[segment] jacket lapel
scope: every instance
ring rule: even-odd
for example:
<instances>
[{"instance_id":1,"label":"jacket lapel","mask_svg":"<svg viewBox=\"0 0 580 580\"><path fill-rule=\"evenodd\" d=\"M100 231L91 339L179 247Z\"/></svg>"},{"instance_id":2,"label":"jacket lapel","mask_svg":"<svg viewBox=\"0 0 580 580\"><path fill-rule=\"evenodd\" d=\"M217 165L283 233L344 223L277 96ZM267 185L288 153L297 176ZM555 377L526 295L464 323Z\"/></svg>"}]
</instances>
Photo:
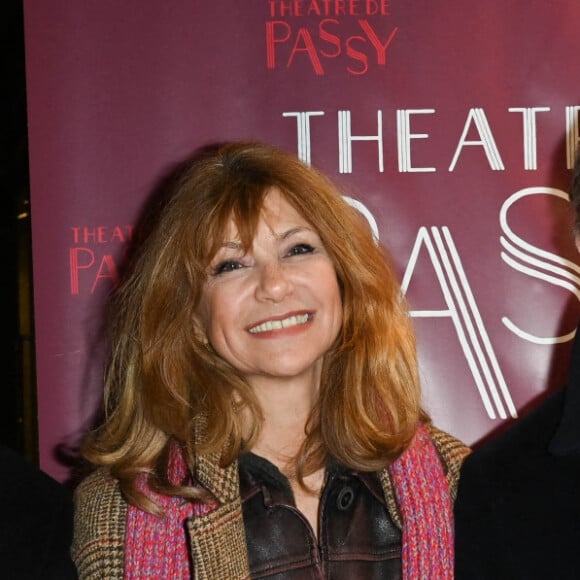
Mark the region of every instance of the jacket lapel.
<instances>
[{"instance_id":1,"label":"jacket lapel","mask_svg":"<svg viewBox=\"0 0 580 580\"><path fill-rule=\"evenodd\" d=\"M220 578L235 580L242 580L250 578L244 527L242 516L241 502L239 497L236 502L224 504L204 515L188 519L187 524L190 537L194 575L195 580L214 580Z\"/></svg>"},{"instance_id":2,"label":"jacket lapel","mask_svg":"<svg viewBox=\"0 0 580 580\"><path fill-rule=\"evenodd\" d=\"M238 464L237 460L225 468L219 465L220 453L199 455L196 459L194 479L211 493L218 502L218 506L204 514L194 516L187 521L187 528L190 536L191 552L195 580L213 580L224 578L230 580L242 580L250 578L247 549L240 494ZM201 419L196 426L195 433L196 444L202 443L205 421Z\"/></svg>"}]
</instances>

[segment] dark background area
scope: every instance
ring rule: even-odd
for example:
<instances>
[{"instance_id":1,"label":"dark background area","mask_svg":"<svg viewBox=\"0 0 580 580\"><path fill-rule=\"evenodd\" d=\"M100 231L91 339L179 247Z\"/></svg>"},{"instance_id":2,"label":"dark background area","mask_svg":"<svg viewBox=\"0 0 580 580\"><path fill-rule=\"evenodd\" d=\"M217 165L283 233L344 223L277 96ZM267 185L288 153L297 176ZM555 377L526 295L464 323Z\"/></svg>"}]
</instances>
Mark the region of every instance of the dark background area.
<instances>
[{"instance_id":1,"label":"dark background area","mask_svg":"<svg viewBox=\"0 0 580 580\"><path fill-rule=\"evenodd\" d=\"M2 395L0 407L0 442L33 460L37 461L37 425L33 346L34 346L31 295L30 224L26 103L25 62L22 0L3 0L0 9L0 20L2 28L3 48L1 60L1 107L3 119L0 135L0 175L1 179L0 234L0 262L2 266L3 289L2 296L2 327L0 348L2 355Z\"/></svg>"}]
</instances>

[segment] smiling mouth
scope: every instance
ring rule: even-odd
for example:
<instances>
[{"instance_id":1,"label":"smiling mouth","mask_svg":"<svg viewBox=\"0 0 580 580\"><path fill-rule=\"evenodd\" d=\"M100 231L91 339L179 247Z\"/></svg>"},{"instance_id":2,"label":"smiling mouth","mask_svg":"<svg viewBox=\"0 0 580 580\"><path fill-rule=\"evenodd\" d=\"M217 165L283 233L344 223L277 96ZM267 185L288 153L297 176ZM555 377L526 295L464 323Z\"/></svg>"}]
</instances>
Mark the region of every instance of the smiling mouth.
<instances>
[{"instance_id":1,"label":"smiling mouth","mask_svg":"<svg viewBox=\"0 0 580 580\"><path fill-rule=\"evenodd\" d=\"M261 323L249 329L249 333L255 334L272 331L279 330L304 324L311 318L311 315L306 313L297 315L290 316L281 320L272 320Z\"/></svg>"}]
</instances>

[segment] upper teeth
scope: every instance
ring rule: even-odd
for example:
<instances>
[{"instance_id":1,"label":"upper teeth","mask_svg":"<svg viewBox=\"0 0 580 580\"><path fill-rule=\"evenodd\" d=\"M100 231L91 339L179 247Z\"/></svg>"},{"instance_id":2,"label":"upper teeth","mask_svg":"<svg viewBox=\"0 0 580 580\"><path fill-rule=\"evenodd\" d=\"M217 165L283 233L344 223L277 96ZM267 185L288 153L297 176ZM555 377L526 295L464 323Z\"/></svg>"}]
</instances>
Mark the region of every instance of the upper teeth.
<instances>
[{"instance_id":1,"label":"upper teeth","mask_svg":"<svg viewBox=\"0 0 580 580\"><path fill-rule=\"evenodd\" d=\"M306 323L308 319L308 314L302 314L300 315L296 315L280 320L267 321L249 329L249 333L257 333L276 330Z\"/></svg>"}]
</instances>

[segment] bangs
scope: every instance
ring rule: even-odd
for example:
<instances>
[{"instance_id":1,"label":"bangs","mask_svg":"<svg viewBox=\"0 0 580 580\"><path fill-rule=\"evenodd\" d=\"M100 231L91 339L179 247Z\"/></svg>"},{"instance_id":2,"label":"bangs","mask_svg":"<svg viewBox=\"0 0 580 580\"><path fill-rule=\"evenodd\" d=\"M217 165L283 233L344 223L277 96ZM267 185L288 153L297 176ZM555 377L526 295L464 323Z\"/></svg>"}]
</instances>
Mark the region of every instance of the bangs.
<instances>
[{"instance_id":1,"label":"bangs","mask_svg":"<svg viewBox=\"0 0 580 580\"><path fill-rule=\"evenodd\" d=\"M244 252L248 252L252 247L257 230L263 207L265 198L271 186L259 184L246 183L242 185L238 183L230 183L215 196L216 205L208 214L206 222L207 229L205 235L205 261L208 265L225 242L235 241L240 243ZM237 234L236 240L228 239L232 224Z\"/></svg>"}]
</instances>

